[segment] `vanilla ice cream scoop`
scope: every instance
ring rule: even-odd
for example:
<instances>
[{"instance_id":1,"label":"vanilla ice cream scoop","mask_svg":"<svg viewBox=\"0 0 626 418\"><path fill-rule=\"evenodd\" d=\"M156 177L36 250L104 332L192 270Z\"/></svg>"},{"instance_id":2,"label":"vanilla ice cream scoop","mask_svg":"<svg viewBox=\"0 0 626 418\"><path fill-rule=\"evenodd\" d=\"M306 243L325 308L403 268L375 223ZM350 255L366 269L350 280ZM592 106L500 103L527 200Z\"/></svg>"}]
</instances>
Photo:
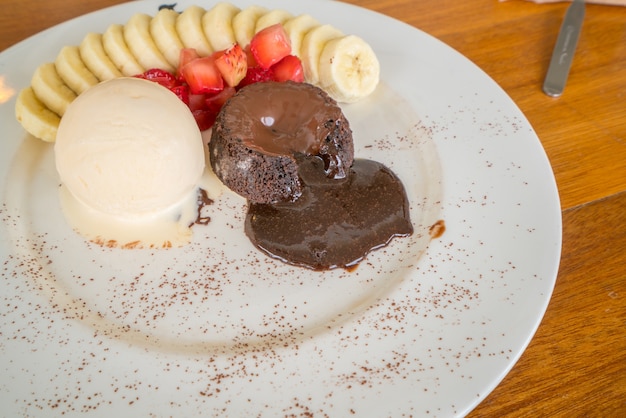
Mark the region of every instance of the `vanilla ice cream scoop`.
<instances>
[{"instance_id":1,"label":"vanilla ice cream scoop","mask_svg":"<svg viewBox=\"0 0 626 418\"><path fill-rule=\"evenodd\" d=\"M77 220L88 212L93 225L105 225L95 235L109 234L111 220L126 223L117 229L124 232L129 227L150 228L149 222L155 219L163 219L164 214L176 220L182 215L174 213L183 202L194 201L205 167L205 156L201 133L188 107L172 92L156 83L136 78L118 78L98 84L81 94L68 108L61 121L54 146L56 167L64 190L76 201L73 207L82 206L81 215L71 215L70 223L83 231L90 222ZM132 240L132 237L99 237L100 240Z\"/></svg>"},{"instance_id":2,"label":"vanilla ice cream scoop","mask_svg":"<svg viewBox=\"0 0 626 418\"><path fill-rule=\"evenodd\" d=\"M92 209L114 216L130 219L149 216L169 208L182 200L197 187L205 165L201 134L188 107L167 89L153 82L135 78L119 78L104 82L84 92L69 106L60 123L55 144L56 167L62 182L76 199Z\"/></svg>"}]
</instances>

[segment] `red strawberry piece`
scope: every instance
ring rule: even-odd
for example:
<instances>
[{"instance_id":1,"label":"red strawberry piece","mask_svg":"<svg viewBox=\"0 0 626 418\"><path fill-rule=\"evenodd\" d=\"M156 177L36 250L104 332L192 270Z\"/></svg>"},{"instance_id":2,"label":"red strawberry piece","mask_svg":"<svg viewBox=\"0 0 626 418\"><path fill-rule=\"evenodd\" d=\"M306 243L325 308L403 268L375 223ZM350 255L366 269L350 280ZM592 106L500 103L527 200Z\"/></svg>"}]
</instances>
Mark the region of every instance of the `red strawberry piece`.
<instances>
[{"instance_id":1,"label":"red strawberry piece","mask_svg":"<svg viewBox=\"0 0 626 418\"><path fill-rule=\"evenodd\" d=\"M263 68L268 69L274 64L278 62L286 56L291 54L291 45L289 37L281 24L276 24L266 28L255 34L250 43L250 49L255 60L258 65Z\"/></svg>"},{"instance_id":2,"label":"red strawberry piece","mask_svg":"<svg viewBox=\"0 0 626 418\"><path fill-rule=\"evenodd\" d=\"M265 69L259 66L249 67L246 75L237 87L240 88L244 87L244 86L258 82L269 81L273 80L273 71L270 69Z\"/></svg>"},{"instance_id":3,"label":"red strawberry piece","mask_svg":"<svg viewBox=\"0 0 626 418\"><path fill-rule=\"evenodd\" d=\"M189 105L189 89L187 85L176 85L178 86L171 87L170 90L184 103L188 105Z\"/></svg>"},{"instance_id":4,"label":"red strawberry piece","mask_svg":"<svg viewBox=\"0 0 626 418\"><path fill-rule=\"evenodd\" d=\"M158 68L153 68L155 69L150 69L141 74L140 74L135 77L144 79L155 82L169 89L176 86L178 83L175 76L169 72Z\"/></svg>"},{"instance_id":5,"label":"red strawberry piece","mask_svg":"<svg viewBox=\"0 0 626 418\"><path fill-rule=\"evenodd\" d=\"M213 110L209 109L199 109L191 112L200 130L203 131L212 127L214 123L218 113Z\"/></svg>"},{"instance_id":6,"label":"red strawberry piece","mask_svg":"<svg viewBox=\"0 0 626 418\"><path fill-rule=\"evenodd\" d=\"M188 105L190 109L192 112L198 110L205 110L206 108L206 101L207 95L205 94L189 94L188 99Z\"/></svg>"},{"instance_id":7,"label":"red strawberry piece","mask_svg":"<svg viewBox=\"0 0 626 418\"><path fill-rule=\"evenodd\" d=\"M273 79L280 82L287 81L304 82L304 73L301 60L296 56L292 55L288 55L272 66L273 75Z\"/></svg>"},{"instance_id":8,"label":"red strawberry piece","mask_svg":"<svg viewBox=\"0 0 626 418\"><path fill-rule=\"evenodd\" d=\"M177 77L182 80L182 67L194 60L200 58L199 54L197 52L194 48L184 48L180 50L179 57L179 63L177 69Z\"/></svg>"},{"instance_id":9,"label":"red strawberry piece","mask_svg":"<svg viewBox=\"0 0 626 418\"><path fill-rule=\"evenodd\" d=\"M215 59L211 56L193 60L184 65L181 69L181 74L185 81L189 86L191 94L214 93L221 91L224 87L224 81L218 68L215 63Z\"/></svg>"},{"instance_id":10,"label":"red strawberry piece","mask_svg":"<svg viewBox=\"0 0 626 418\"><path fill-rule=\"evenodd\" d=\"M234 44L233 46L223 51L218 52L214 54L215 61L216 65L225 81L227 85L233 87L239 84L240 81L245 77L247 69L247 57L245 52L238 44Z\"/></svg>"},{"instance_id":11,"label":"red strawberry piece","mask_svg":"<svg viewBox=\"0 0 626 418\"><path fill-rule=\"evenodd\" d=\"M258 64L255 59L250 49L250 45L247 45L244 50L247 60L247 66L248 68L258 66Z\"/></svg>"},{"instance_id":12,"label":"red strawberry piece","mask_svg":"<svg viewBox=\"0 0 626 418\"><path fill-rule=\"evenodd\" d=\"M233 87L227 86L220 92L214 95L205 95L205 104L206 108L211 109L218 113L226 101L236 93L236 89Z\"/></svg>"}]
</instances>

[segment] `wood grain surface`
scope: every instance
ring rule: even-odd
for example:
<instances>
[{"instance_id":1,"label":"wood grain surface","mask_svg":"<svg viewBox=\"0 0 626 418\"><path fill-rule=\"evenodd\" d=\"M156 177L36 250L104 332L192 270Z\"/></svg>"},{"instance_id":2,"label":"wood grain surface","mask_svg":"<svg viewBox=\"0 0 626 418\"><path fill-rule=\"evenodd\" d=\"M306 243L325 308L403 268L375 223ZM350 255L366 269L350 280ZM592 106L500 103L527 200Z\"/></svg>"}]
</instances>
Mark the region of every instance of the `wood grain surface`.
<instances>
[{"instance_id":1,"label":"wood grain surface","mask_svg":"<svg viewBox=\"0 0 626 418\"><path fill-rule=\"evenodd\" d=\"M538 4L517 0L502 2L495 0L347 0L354 4L389 15L433 35L471 59L499 84L522 110L536 131L552 164L559 189L563 213L563 249L560 270L551 303L535 337L520 360L502 382L469 416L477 417L531 416L596 417L626 417L626 7L587 5L583 29L565 93L557 100L542 93L541 86L567 3ZM36 0L12 1L0 0L0 51L44 29L87 12L123 2L119 0ZM198 4L206 6L212 2L199 0Z\"/></svg>"}]
</instances>

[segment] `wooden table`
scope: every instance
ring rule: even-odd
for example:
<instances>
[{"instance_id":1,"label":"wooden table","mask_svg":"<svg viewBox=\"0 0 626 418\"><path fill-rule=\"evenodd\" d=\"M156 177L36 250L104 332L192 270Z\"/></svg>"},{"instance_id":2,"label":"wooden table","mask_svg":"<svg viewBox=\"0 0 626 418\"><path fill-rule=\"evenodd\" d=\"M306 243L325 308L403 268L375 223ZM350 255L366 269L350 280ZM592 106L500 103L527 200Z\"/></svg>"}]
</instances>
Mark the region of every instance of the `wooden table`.
<instances>
[{"instance_id":1,"label":"wooden table","mask_svg":"<svg viewBox=\"0 0 626 418\"><path fill-rule=\"evenodd\" d=\"M562 98L552 99L541 92L541 85L567 3L539 5L518 0L503 2L495 0L347 0L352 3L395 17L435 36L467 56L499 83L519 106L535 129L552 163L560 192L563 220L563 249L560 271L552 299L542 324L524 355L505 379L471 415L475 417L532 416L580 416L593 417L626 416L626 236L626 7L587 5L585 21L567 88ZM124 1L118 0L32 0L12 1L2 0L0 16L0 50L46 28L78 15Z\"/></svg>"}]
</instances>

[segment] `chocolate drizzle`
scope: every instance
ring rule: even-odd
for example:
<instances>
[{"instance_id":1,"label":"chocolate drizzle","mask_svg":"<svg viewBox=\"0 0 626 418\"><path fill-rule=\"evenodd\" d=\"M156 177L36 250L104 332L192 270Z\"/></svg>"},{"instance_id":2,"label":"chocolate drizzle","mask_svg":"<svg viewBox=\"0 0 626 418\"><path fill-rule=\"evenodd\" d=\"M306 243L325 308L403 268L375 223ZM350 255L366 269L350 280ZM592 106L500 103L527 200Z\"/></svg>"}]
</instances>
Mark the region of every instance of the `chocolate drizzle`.
<instances>
[{"instance_id":1,"label":"chocolate drizzle","mask_svg":"<svg viewBox=\"0 0 626 418\"><path fill-rule=\"evenodd\" d=\"M208 206L213 204L214 202L210 197L209 199L207 192L203 189L199 189L197 197L197 215L195 221L189 225L190 227L195 224L202 225L207 225L211 220L210 216L206 215L203 215L203 209Z\"/></svg>"}]
</instances>

